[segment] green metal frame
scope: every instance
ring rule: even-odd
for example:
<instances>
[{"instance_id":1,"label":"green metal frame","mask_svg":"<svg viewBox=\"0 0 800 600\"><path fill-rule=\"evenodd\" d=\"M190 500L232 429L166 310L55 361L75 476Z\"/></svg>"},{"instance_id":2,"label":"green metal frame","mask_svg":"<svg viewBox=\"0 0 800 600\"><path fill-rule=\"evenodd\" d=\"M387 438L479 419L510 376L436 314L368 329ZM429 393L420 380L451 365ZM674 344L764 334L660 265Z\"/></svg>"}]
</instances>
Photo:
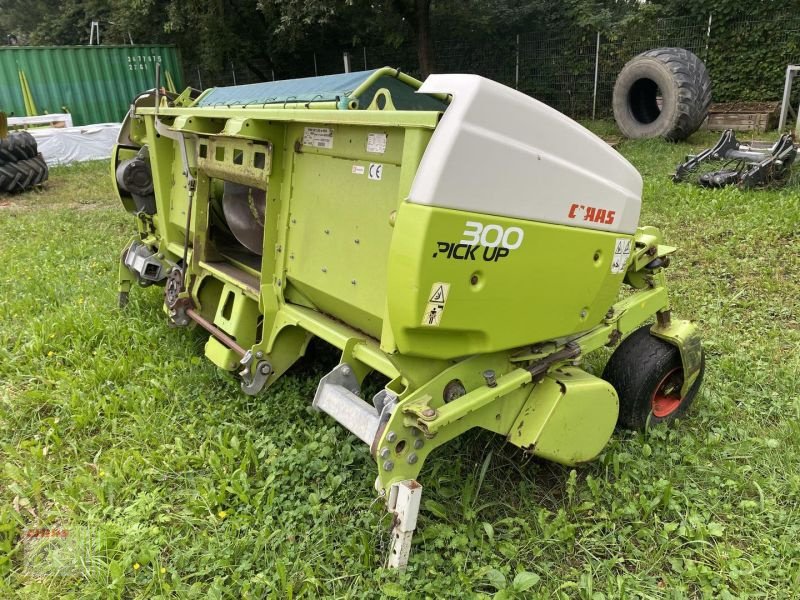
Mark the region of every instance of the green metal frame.
<instances>
[{"instance_id":1,"label":"green metal frame","mask_svg":"<svg viewBox=\"0 0 800 600\"><path fill-rule=\"evenodd\" d=\"M694 325L672 319L662 268L673 248L663 245L657 229L644 227L633 236L492 217L492 223L522 228L530 242L504 259L476 270L474 263L430 260L438 240L458 239L466 219L486 217L405 202L426 145L441 116L437 112L392 110L391 97L384 111L373 105L361 110L339 110L332 106L267 105L256 107L194 107L185 95L172 106L137 106L125 125L132 143L118 145L112 167L148 145L158 212L136 215L138 234L130 241L148 245L167 269L182 259L190 192L194 196L187 253L188 287L180 296L191 302L198 314L254 356L269 362L268 388L303 354L311 337L318 337L338 348L360 382L373 369L388 377L386 389L398 402L370 448L377 461L379 494L388 494L393 484L416 478L429 453L474 426L498 433L528 452L570 465L592 460L603 448L617 422L618 398L612 386L578 368L583 356L612 345L657 315L652 333L681 349L687 391L700 370L699 338ZM262 255L257 265L218 245L210 232L217 179L239 181L266 191L267 214ZM432 282L452 281L450 303L440 331L420 325ZM242 355L213 334L206 345L206 355L222 369L241 369ZM617 239L630 239L635 249L624 273L608 272ZM327 128L337 137L335 149L302 145L305 127ZM537 260L544 248L558 245L562 263L575 267L566 279L560 266ZM187 142L190 164L183 165L176 141L158 133L158 119ZM364 148L365 136L375 131L387 137L387 149L378 157ZM381 183L351 176L379 160L383 168ZM137 278L121 262L118 291L126 297ZM623 280L637 290L617 302ZM131 197L117 189L125 208L134 213ZM498 297L491 290L515 290L514 296ZM266 154L260 167L255 167L255 153ZM479 309L481 304L496 307L495 315ZM184 170L191 171L197 183L191 187ZM558 287L559 297L539 292ZM494 286L481 285L490 273Z\"/></svg>"}]
</instances>

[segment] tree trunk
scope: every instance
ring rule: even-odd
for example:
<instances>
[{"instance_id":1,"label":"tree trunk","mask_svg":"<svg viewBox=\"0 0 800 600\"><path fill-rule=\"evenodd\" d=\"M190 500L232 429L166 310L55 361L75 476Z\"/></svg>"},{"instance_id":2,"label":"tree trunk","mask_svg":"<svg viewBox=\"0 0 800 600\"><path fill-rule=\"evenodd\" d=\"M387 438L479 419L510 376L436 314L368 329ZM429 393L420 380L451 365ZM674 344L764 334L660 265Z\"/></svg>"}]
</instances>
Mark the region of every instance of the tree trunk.
<instances>
[{"instance_id":1,"label":"tree trunk","mask_svg":"<svg viewBox=\"0 0 800 600\"><path fill-rule=\"evenodd\" d=\"M430 32L430 10L431 0L414 0L417 50L419 66L423 80L434 71L433 57L431 45Z\"/></svg>"}]
</instances>

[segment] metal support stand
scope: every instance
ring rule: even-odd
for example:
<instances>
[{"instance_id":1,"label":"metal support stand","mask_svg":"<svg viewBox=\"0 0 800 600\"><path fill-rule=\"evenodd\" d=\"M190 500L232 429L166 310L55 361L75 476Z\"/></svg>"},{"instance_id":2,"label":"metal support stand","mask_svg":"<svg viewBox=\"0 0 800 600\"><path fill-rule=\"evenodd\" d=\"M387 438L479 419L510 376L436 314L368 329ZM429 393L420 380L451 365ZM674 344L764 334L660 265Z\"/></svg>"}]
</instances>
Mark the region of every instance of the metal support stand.
<instances>
[{"instance_id":1,"label":"metal support stand","mask_svg":"<svg viewBox=\"0 0 800 600\"><path fill-rule=\"evenodd\" d=\"M800 65L788 65L786 69L785 82L778 128L779 133L783 131L786 124L788 112L790 107L792 83L798 71L800 71Z\"/></svg>"},{"instance_id":2,"label":"metal support stand","mask_svg":"<svg viewBox=\"0 0 800 600\"><path fill-rule=\"evenodd\" d=\"M392 543L388 560L388 567L402 569L407 566L413 533L416 527L422 490L422 486L414 480L406 480L391 486L389 495L388 510L393 513Z\"/></svg>"}]
</instances>

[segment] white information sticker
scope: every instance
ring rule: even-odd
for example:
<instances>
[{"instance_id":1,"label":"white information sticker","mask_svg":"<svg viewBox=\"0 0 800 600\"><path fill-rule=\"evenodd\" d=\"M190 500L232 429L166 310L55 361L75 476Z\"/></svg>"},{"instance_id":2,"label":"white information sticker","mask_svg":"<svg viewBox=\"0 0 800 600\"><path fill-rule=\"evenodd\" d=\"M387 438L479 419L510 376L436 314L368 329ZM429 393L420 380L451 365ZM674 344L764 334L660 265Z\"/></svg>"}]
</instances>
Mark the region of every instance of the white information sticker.
<instances>
[{"instance_id":1,"label":"white information sticker","mask_svg":"<svg viewBox=\"0 0 800 600\"><path fill-rule=\"evenodd\" d=\"M369 167L368 174L368 178L371 180L382 180L382 175L383 165L378 163L371 163Z\"/></svg>"},{"instance_id":2,"label":"white information sticker","mask_svg":"<svg viewBox=\"0 0 800 600\"><path fill-rule=\"evenodd\" d=\"M632 246L632 240L625 238L617 238L615 246L614 253L611 263L611 274L618 274L624 272L626 269Z\"/></svg>"},{"instance_id":3,"label":"white information sticker","mask_svg":"<svg viewBox=\"0 0 800 600\"><path fill-rule=\"evenodd\" d=\"M319 148L330 149L333 147L334 131L330 128L306 127L304 130L303 141L303 145Z\"/></svg>"},{"instance_id":4,"label":"white information sticker","mask_svg":"<svg viewBox=\"0 0 800 600\"><path fill-rule=\"evenodd\" d=\"M423 316L422 323L423 326L431 326L436 327L440 325L441 320L449 293L450 284L443 282L437 282L433 284Z\"/></svg>"},{"instance_id":5,"label":"white information sticker","mask_svg":"<svg viewBox=\"0 0 800 600\"><path fill-rule=\"evenodd\" d=\"M361 165L353 165L352 168L352 174L359 175L363 175L365 172L365 166Z\"/></svg>"},{"instance_id":6,"label":"white information sticker","mask_svg":"<svg viewBox=\"0 0 800 600\"><path fill-rule=\"evenodd\" d=\"M369 133L367 139L367 144L366 148L367 152L383 154L386 150L387 140L387 134L383 133Z\"/></svg>"}]
</instances>

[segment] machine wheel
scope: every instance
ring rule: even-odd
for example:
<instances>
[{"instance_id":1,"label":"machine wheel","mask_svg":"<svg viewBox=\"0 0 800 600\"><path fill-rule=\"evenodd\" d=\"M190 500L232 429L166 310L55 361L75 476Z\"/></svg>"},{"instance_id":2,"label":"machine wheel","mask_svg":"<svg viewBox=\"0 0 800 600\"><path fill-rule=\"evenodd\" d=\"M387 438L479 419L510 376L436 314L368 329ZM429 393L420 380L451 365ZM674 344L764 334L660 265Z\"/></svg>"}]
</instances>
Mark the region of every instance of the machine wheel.
<instances>
[{"instance_id":1,"label":"machine wheel","mask_svg":"<svg viewBox=\"0 0 800 600\"><path fill-rule=\"evenodd\" d=\"M695 383L684 397L680 397L680 391L683 381L683 369L678 348L650 334L650 324L638 329L624 340L610 358L601 377L612 384L618 393L620 404L618 426L639 431L659 423L669 423L685 413L693 401L702 383L705 364L703 357L700 373Z\"/></svg>"},{"instance_id":2,"label":"machine wheel","mask_svg":"<svg viewBox=\"0 0 800 600\"><path fill-rule=\"evenodd\" d=\"M41 184L48 178L48 168L46 163L40 155L32 158L17 161L4 164L0 164L0 192L20 192Z\"/></svg>"},{"instance_id":3,"label":"machine wheel","mask_svg":"<svg viewBox=\"0 0 800 600\"><path fill-rule=\"evenodd\" d=\"M618 76L613 90L613 110L615 119L622 133L628 138L647 138L662 137L670 141L679 141L685 139L699 128L706 117L711 100L711 82L704 63L693 53L681 48L659 48L637 55L625 65Z\"/></svg>"},{"instance_id":4,"label":"machine wheel","mask_svg":"<svg viewBox=\"0 0 800 600\"><path fill-rule=\"evenodd\" d=\"M27 159L34 158L38 153L37 143L34 137L28 132L23 131L11 133L6 139L0 139L0 165Z\"/></svg>"}]
</instances>

